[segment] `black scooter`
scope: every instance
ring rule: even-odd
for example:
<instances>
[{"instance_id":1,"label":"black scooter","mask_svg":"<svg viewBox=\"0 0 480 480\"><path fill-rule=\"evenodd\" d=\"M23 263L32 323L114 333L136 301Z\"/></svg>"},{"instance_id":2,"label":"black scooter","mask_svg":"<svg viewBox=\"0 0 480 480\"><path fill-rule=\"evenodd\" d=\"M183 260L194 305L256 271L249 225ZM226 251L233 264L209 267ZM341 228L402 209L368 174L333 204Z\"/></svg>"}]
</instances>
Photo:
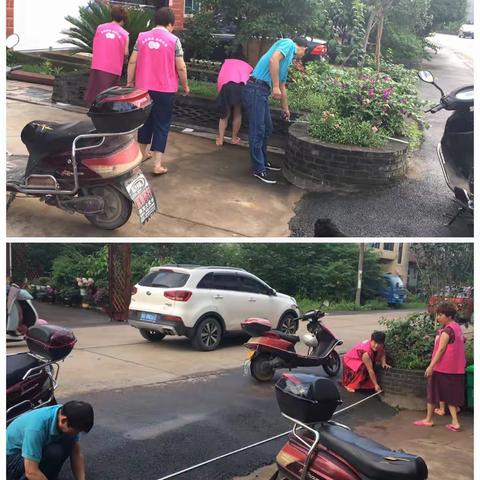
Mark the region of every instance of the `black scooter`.
<instances>
[{"instance_id":1,"label":"black scooter","mask_svg":"<svg viewBox=\"0 0 480 480\"><path fill-rule=\"evenodd\" d=\"M446 95L440 87L436 84L432 73L428 71L421 71L417 74L421 80L435 86L441 93L440 103L425 111L434 114L443 109L454 112L447 120L443 136L437 148L437 153L444 176L447 184L454 194L455 200L460 206L456 215L448 222L447 226L451 225L460 215L464 215L473 221L474 205L473 193L474 189L473 145L474 131L474 116L473 112L474 102L474 85L465 86L455 90Z\"/></svg>"}]
</instances>

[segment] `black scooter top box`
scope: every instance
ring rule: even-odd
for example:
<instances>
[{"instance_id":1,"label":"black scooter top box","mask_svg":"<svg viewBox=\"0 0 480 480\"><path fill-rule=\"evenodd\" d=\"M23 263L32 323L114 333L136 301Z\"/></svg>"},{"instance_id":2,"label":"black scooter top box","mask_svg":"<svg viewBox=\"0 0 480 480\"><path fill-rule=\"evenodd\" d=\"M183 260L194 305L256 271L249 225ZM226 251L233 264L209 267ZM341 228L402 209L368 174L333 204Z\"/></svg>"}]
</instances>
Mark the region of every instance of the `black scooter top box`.
<instances>
[{"instance_id":1,"label":"black scooter top box","mask_svg":"<svg viewBox=\"0 0 480 480\"><path fill-rule=\"evenodd\" d=\"M317 423L330 420L338 405L342 403L338 389L333 381L313 375L302 374L284 373L275 386L277 401L281 411L288 416L304 423Z\"/></svg>"},{"instance_id":2,"label":"black scooter top box","mask_svg":"<svg viewBox=\"0 0 480 480\"><path fill-rule=\"evenodd\" d=\"M147 91L142 90L130 87L112 87L100 93L95 99L89 110L88 115L91 119L99 133L121 133L131 131L140 127L145 123L148 118L153 104L152 100Z\"/></svg>"},{"instance_id":3,"label":"black scooter top box","mask_svg":"<svg viewBox=\"0 0 480 480\"><path fill-rule=\"evenodd\" d=\"M68 329L57 326L49 325L38 325L29 328L26 335L26 339L27 345L31 353L45 361L57 361L62 360L69 355L77 341L72 331Z\"/></svg>"}]
</instances>

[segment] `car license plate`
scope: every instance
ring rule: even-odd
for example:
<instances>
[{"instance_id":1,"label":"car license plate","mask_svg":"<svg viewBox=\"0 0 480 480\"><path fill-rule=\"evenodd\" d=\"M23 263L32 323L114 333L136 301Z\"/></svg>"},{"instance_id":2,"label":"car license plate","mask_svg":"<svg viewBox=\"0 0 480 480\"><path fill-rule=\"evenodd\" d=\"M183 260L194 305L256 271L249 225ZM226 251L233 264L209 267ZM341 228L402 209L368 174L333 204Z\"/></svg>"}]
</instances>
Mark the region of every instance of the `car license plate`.
<instances>
[{"instance_id":1,"label":"car license plate","mask_svg":"<svg viewBox=\"0 0 480 480\"><path fill-rule=\"evenodd\" d=\"M157 315L154 313L145 312L141 312L140 315L140 320L145 321L152 322L156 322L157 318Z\"/></svg>"},{"instance_id":2,"label":"car license plate","mask_svg":"<svg viewBox=\"0 0 480 480\"><path fill-rule=\"evenodd\" d=\"M246 359L243 366L243 375L246 376L250 375L250 369L251 361L250 359Z\"/></svg>"},{"instance_id":3,"label":"car license plate","mask_svg":"<svg viewBox=\"0 0 480 480\"><path fill-rule=\"evenodd\" d=\"M157 208L155 196L146 178L143 174L140 169L135 169L132 176L124 182L125 187L130 197L138 210L141 224L146 223L154 214L157 210Z\"/></svg>"}]
</instances>

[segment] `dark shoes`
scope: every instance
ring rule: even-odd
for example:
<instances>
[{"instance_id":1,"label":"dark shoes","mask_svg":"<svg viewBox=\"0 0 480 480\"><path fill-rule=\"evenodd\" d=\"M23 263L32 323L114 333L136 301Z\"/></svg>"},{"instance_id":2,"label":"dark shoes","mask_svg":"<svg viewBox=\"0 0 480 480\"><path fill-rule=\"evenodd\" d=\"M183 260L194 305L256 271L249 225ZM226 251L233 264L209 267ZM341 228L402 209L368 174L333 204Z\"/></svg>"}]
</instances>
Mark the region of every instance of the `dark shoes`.
<instances>
[{"instance_id":1,"label":"dark shoes","mask_svg":"<svg viewBox=\"0 0 480 480\"><path fill-rule=\"evenodd\" d=\"M254 174L254 176L263 182L269 184L276 184L277 182L277 181L270 177L267 171L265 171L261 173Z\"/></svg>"},{"instance_id":2,"label":"dark shoes","mask_svg":"<svg viewBox=\"0 0 480 480\"><path fill-rule=\"evenodd\" d=\"M274 171L281 171L281 169L280 167L269 162L267 162L267 167L266 165L267 170Z\"/></svg>"}]
</instances>

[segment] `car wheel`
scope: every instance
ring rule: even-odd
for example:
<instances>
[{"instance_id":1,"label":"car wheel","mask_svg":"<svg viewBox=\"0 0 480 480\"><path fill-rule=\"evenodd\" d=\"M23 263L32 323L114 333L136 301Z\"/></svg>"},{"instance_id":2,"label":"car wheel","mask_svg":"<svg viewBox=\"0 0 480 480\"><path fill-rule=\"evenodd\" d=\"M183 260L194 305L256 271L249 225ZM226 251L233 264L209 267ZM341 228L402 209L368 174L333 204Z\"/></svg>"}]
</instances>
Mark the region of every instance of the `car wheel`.
<instances>
[{"instance_id":1,"label":"car wheel","mask_svg":"<svg viewBox=\"0 0 480 480\"><path fill-rule=\"evenodd\" d=\"M264 354L256 355L252 358L250 368L252 377L261 382L268 382L273 378L275 371L272 367L270 363L270 355Z\"/></svg>"},{"instance_id":2,"label":"car wheel","mask_svg":"<svg viewBox=\"0 0 480 480\"><path fill-rule=\"evenodd\" d=\"M295 334L298 329L298 317L294 314L290 312L286 312L281 318L278 324L278 329L284 333L291 334Z\"/></svg>"},{"instance_id":3,"label":"car wheel","mask_svg":"<svg viewBox=\"0 0 480 480\"><path fill-rule=\"evenodd\" d=\"M202 351L211 351L216 349L220 344L223 335L221 323L215 317L207 317L199 323L192 338L192 343L195 348Z\"/></svg>"},{"instance_id":4,"label":"car wheel","mask_svg":"<svg viewBox=\"0 0 480 480\"><path fill-rule=\"evenodd\" d=\"M330 354L327 359L327 363L322 366L324 370L329 376L333 377L337 375L340 369L341 363L341 362L340 358L338 354L334 349Z\"/></svg>"},{"instance_id":5,"label":"car wheel","mask_svg":"<svg viewBox=\"0 0 480 480\"><path fill-rule=\"evenodd\" d=\"M142 337L149 341L154 342L158 342L162 340L165 336L165 334L157 331L144 329L140 329L140 333Z\"/></svg>"}]
</instances>

